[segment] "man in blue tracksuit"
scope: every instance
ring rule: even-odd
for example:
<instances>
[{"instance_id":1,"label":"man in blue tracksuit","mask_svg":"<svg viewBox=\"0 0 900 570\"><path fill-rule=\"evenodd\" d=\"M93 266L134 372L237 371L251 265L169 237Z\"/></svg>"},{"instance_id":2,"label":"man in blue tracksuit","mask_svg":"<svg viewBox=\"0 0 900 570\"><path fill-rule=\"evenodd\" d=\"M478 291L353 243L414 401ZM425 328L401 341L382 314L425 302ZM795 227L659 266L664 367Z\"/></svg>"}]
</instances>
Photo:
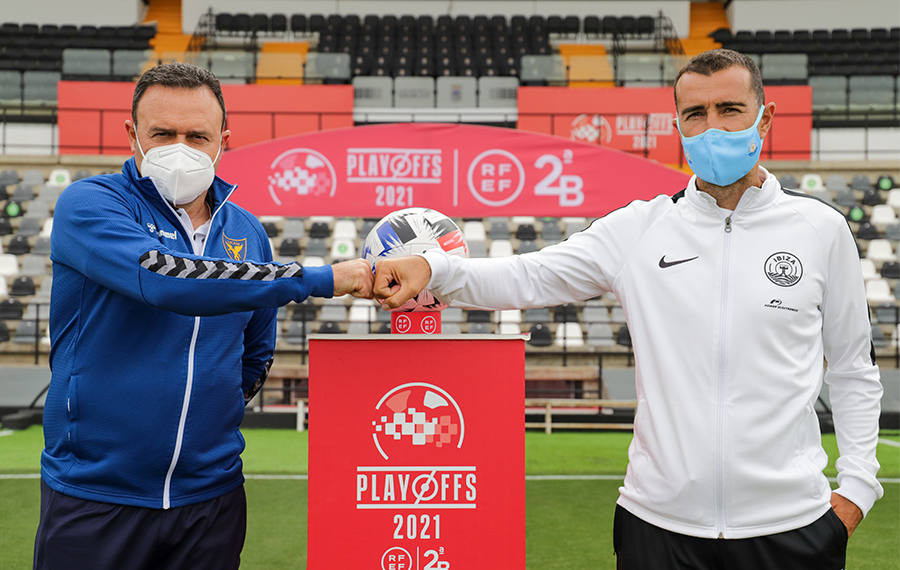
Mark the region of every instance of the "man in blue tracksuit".
<instances>
[{"instance_id":1,"label":"man in blue tracksuit","mask_svg":"<svg viewBox=\"0 0 900 570\"><path fill-rule=\"evenodd\" d=\"M277 307L310 296L371 295L372 271L363 259L325 267L273 264L269 241L258 220L227 200L236 187L215 176L215 165L231 133L225 127L225 106L217 79L202 68L178 63L158 66L146 72L136 86L127 133L134 155L119 174L96 176L76 182L63 192L56 206L52 239L53 285L50 320L52 381L45 405L41 516L35 543L35 569L238 568L247 518L240 455L245 443L239 430L245 404L262 385L273 357Z\"/></svg>"}]
</instances>

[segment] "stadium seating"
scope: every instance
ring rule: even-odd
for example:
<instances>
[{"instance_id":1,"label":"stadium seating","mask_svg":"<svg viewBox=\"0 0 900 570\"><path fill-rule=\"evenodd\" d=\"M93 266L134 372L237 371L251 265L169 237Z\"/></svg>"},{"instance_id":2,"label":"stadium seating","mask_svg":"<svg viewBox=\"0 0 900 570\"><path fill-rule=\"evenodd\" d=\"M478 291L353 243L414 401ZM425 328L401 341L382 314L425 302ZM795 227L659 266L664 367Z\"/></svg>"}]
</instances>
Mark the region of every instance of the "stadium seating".
<instances>
[{"instance_id":1,"label":"stadium seating","mask_svg":"<svg viewBox=\"0 0 900 570\"><path fill-rule=\"evenodd\" d=\"M40 170L0 171L1 182L17 213L14 218L0 217L0 221L15 221L7 237L0 242L0 272L2 276L0 322L5 322L18 350L33 350L35 326L40 339L46 335L48 315L47 308L52 281L49 260L49 228L52 223L53 205L60 192ZM795 180L808 192L819 192L840 206L850 219L860 247L867 296L875 325L896 326L898 307L895 291L900 287L900 262L897 258L897 240L900 235L900 223L897 219L900 193L890 176L797 173ZM573 305L495 313L449 308L442 313L444 333L492 334L530 333L529 350L591 351L615 354L629 349L630 341L622 308L612 296ZM376 220L325 217L291 218L272 216L261 218L280 260L324 264L354 255ZM281 350L305 350L309 333L362 334L386 329L390 315L369 302L340 299L304 303L280 310L278 342ZM457 220L478 256L497 256L550 244L586 227L589 220L577 217L560 219L522 216ZM882 330L885 350L892 348L892 331ZM61 179L74 178L68 171L56 173ZM791 175L783 175L782 182L791 183ZM20 327L21 322L33 322L37 316L37 323Z\"/></svg>"}]
</instances>

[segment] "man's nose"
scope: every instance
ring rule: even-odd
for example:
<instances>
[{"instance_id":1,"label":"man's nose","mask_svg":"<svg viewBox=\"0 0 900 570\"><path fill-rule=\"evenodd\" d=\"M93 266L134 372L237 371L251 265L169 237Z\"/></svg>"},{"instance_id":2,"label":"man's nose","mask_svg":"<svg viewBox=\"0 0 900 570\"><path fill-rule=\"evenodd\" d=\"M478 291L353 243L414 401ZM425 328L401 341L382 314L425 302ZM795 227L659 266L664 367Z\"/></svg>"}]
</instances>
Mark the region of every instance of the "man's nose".
<instances>
[{"instance_id":1,"label":"man's nose","mask_svg":"<svg viewBox=\"0 0 900 570\"><path fill-rule=\"evenodd\" d=\"M716 110L712 109L707 112L707 128L713 128L717 129L724 130L724 122L722 117Z\"/></svg>"}]
</instances>

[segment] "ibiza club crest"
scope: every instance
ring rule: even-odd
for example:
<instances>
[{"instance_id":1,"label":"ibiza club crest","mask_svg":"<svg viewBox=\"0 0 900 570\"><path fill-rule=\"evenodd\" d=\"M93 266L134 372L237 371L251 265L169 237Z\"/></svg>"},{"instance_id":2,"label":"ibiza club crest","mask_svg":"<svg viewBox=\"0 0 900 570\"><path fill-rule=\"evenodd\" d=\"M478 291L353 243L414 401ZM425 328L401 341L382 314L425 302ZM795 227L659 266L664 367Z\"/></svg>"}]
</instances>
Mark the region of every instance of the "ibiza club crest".
<instances>
[{"instance_id":1,"label":"ibiza club crest","mask_svg":"<svg viewBox=\"0 0 900 570\"><path fill-rule=\"evenodd\" d=\"M769 256L766 261L764 267L764 271L768 279L773 283L782 287L789 287L794 285L800 281L803 273L803 268L799 259L793 254L786 252L778 252Z\"/></svg>"}]
</instances>

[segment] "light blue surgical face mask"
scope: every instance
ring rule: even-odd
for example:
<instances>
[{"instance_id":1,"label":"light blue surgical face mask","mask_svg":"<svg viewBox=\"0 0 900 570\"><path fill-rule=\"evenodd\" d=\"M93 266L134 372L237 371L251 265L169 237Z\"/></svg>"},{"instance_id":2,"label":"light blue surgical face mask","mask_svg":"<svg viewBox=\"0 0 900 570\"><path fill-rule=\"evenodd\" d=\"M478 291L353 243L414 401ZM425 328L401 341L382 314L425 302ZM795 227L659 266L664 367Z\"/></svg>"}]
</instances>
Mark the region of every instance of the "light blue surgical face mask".
<instances>
[{"instance_id":1,"label":"light blue surgical face mask","mask_svg":"<svg viewBox=\"0 0 900 570\"><path fill-rule=\"evenodd\" d=\"M759 134L757 127L762 117L765 107L761 106L756 120L752 126L744 130L732 132L711 128L695 136L689 137L684 136L678 119L678 128L682 143L685 157L692 170L701 180L719 186L728 186L745 176L758 161L763 141Z\"/></svg>"}]
</instances>

